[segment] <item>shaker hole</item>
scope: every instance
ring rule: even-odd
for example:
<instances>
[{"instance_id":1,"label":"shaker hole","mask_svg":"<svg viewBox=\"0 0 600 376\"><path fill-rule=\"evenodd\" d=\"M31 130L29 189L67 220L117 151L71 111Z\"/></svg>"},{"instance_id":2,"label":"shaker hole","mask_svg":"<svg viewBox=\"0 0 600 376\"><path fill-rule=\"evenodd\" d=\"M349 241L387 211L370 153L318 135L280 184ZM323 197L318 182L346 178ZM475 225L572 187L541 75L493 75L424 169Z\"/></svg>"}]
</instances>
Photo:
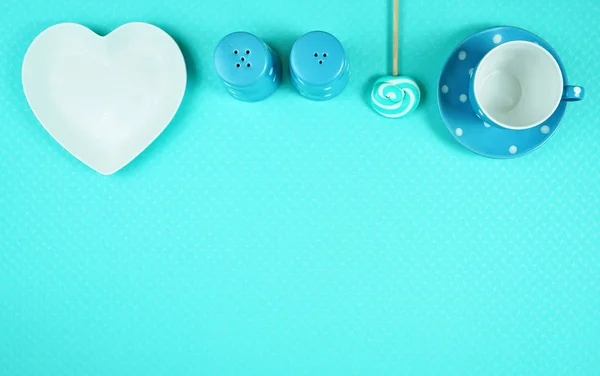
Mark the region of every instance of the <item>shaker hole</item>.
<instances>
[{"instance_id":1,"label":"shaker hole","mask_svg":"<svg viewBox=\"0 0 600 376\"><path fill-rule=\"evenodd\" d=\"M319 60L319 64L323 64L323 61L321 60Z\"/></svg>"},{"instance_id":2,"label":"shaker hole","mask_svg":"<svg viewBox=\"0 0 600 376\"><path fill-rule=\"evenodd\" d=\"M233 53L237 55L239 52L238 50L234 50Z\"/></svg>"},{"instance_id":3,"label":"shaker hole","mask_svg":"<svg viewBox=\"0 0 600 376\"><path fill-rule=\"evenodd\" d=\"M250 54L251 51L250 50L246 50L246 53L247 55Z\"/></svg>"},{"instance_id":4,"label":"shaker hole","mask_svg":"<svg viewBox=\"0 0 600 376\"><path fill-rule=\"evenodd\" d=\"M237 63L236 66L238 68L242 67L241 66L241 64Z\"/></svg>"},{"instance_id":5,"label":"shaker hole","mask_svg":"<svg viewBox=\"0 0 600 376\"><path fill-rule=\"evenodd\" d=\"M251 67L251 64L249 63L248 62L247 67Z\"/></svg>"},{"instance_id":6,"label":"shaker hole","mask_svg":"<svg viewBox=\"0 0 600 376\"><path fill-rule=\"evenodd\" d=\"M318 57L318 53L314 53L314 57Z\"/></svg>"},{"instance_id":7,"label":"shaker hole","mask_svg":"<svg viewBox=\"0 0 600 376\"><path fill-rule=\"evenodd\" d=\"M327 57L327 53L323 53L323 57L327 58L325 57Z\"/></svg>"},{"instance_id":8,"label":"shaker hole","mask_svg":"<svg viewBox=\"0 0 600 376\"><path fill-rule=\"evenodd\" d=\"M245 59L243 56L241 59L242 62L246 60Z\"/></svg>"}]
</instances>

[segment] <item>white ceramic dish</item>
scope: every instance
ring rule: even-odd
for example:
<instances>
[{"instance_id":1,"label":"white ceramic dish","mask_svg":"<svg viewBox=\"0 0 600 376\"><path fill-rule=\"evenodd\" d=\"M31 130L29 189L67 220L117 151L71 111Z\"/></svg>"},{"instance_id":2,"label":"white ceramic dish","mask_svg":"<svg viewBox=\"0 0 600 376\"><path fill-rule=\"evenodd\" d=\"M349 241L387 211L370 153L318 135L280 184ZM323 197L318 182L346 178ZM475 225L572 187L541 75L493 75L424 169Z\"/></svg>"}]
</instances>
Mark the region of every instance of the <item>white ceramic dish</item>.
<instances>
[{"instance_id":1,"label":"white ceramic dish","mask_svg":"<svg viewBox=\"0 0 600 376\"><path fill-rule=\"evenodd\" d=\"M158 137L171 121L178 109L184 96L187 78L185 62L182 53L175 41L161 29L147 23L131 23L123 25L103 38L82 25L71 23L63 23L51 27L42 32L33 42L26 53L22 70L23 88L29 104L38 120L57 142L78 159L101 174L108 175L115 173L134 159Z\"/></svg>"}]
</instances>

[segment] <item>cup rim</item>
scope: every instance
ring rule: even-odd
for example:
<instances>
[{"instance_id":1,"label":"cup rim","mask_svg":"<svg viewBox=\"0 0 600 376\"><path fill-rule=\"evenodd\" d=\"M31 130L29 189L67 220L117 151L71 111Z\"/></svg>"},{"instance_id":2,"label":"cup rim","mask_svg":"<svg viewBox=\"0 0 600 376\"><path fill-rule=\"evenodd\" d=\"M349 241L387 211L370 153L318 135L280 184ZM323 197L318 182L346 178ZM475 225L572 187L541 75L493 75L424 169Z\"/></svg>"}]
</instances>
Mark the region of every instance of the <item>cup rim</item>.
<instances>
[{"instance_id":1,"label":"cup rim","mask_svg":"<svg viewBox=\"0 0 600 376\"><path fill-rule=\"evenodd\" d=\"M517 127L509 125L499 121L489 114L483 106L479 105L479 100L477 100L477 91L475 85L477 79L477 75L480 71L482 66L491 55L506 46L518 44L525 45L540 50L552 60L555 69L561 82L561 91L564 86L564 77L559 63L557 60L548 50L537 43L523 40L516 40L507 42L493 48L489 51L484 56L478 64L474 72L472 77L473 95L478 107L487 118L497 125L504 128L514 130L526 130L537 126L548 120L556 110L562 100L562 92L557 98L556 102L553 106L553 110L543 119L525 126Z\"/></svg>"}]
</instances>

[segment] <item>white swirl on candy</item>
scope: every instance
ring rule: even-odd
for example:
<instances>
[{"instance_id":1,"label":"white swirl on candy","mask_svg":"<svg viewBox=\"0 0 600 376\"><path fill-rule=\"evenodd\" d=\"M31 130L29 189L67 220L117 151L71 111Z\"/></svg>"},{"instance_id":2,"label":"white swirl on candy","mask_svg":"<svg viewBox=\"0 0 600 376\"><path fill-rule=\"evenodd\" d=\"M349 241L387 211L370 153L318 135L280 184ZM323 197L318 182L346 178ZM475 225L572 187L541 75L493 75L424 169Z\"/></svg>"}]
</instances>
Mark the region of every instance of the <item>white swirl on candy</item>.
<instances>
[{"instance_id":1,"label":"white swirl on candy","mask_svg":"<svg viewBox=\"0 0 600 376\"><path fill-rule=\"evenodd\" d=\"M372 107L380 114L389 118L400 118L410 113L418 106L420 99L420 91L418 86L414 80L404 77L392 77L379 78L374 85L371 96Z\"/></svg>"}]
</instances>

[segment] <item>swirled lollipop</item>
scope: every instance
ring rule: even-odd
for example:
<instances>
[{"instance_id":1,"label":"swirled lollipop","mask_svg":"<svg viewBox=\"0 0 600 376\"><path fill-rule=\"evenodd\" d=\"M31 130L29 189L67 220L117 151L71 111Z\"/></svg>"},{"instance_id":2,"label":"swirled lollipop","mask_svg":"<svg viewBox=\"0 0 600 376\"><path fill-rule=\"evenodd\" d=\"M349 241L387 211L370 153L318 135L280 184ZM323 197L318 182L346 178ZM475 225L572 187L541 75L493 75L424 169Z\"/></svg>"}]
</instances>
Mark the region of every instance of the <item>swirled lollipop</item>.
<instances>
[{"instance_id":1,"label":"swirled lollipop","mask_svg":"<svg viewBox=\"0 0 600 376\"><path fill-rule=\"evenodd\" d=\"M420 91L418 86L414 80L406 77L388 76L379 79L375 82L371 96L371 103L376 112L388 118L399 118L407 115L416 109L420 100Z\"/></svg>"},{"instance_id":2,"label":"swirled lollipop","mask_svg":"<svg viewBox=\"0 0 600 376\"><path fill-rule=\"evenodd\" d=\"M371 103L375 111L381 115L390 118L401 118L413 112L417 107L420 101L420 90L415 80L408 77L398 77L398 62L399 58L398 33L399 0L394 0L394 4L393 41L393 76L386 76L379 79L374 84L371 95Z\"/></svg>"}]
</instances>

